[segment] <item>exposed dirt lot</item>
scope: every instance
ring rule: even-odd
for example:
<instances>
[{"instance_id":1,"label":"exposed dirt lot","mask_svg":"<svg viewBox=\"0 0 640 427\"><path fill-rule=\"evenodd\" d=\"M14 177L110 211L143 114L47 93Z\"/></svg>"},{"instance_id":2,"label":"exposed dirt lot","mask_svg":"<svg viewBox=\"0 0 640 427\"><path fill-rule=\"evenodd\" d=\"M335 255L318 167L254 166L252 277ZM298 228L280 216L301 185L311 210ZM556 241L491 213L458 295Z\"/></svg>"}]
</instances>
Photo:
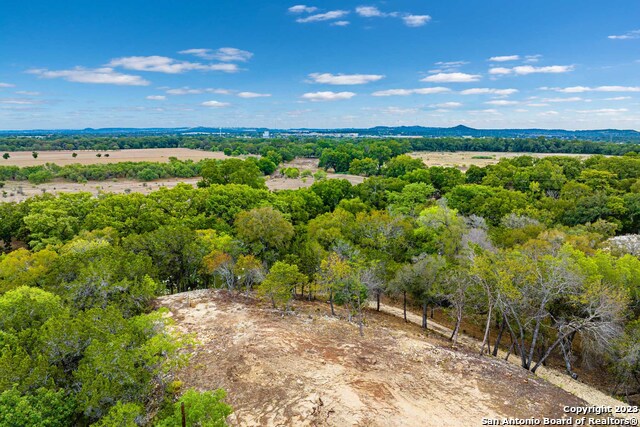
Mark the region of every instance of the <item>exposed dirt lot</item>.
<instances>
[{"instance_id":1,"label":"exposed dirt lot","mask_svg":"<svg viewBox=\"0 0 640 427\"><path fill-rule=\"evenodd\" d=\"M479 426L483 417L563 417L562 405L585 405L584 401L502 360L478 357L476 353L464 348L452 349L449 342L433 333L428 337L416 326L388 314L369 312L364 338L360 338L356 326L329 316L325 303L295 302L295 314L284 315L250 298L218 291L197 291L160 298L158 304L169 308L178 329L196 334L201 344L194 349L191 364L177 375L185 386L205 390L221 387L229 391L228 401L236 410L229 420L232 425L361 426Z\"/></svg>"},{"instance_id":2,"label":"exposed dirt lot","mask_svg":"<svg viewBox=\"0 0 640 427\"><path fill-rule=\"evenodd\" d=\"M23 167L28 166L43 165L47 163L54 163L62 166L70 164L96 164L126 162L126 161L139 162L147 161L152 162L168 162L170 157L175 157L181 160L224 159L228 157L224 153L183 148L159 148L155 149L137 149L96 151L92 150L60 151L38 151L38 156L35 160L30 151L9 152L11 158L7 159L0 158L0 166L18 166ZM72 157L73 152L77 153L77 158ZM99 158L95 155L99 153L103 155ZM104 157L107 153L110 157Z\"/></svg>"}]
</instances>

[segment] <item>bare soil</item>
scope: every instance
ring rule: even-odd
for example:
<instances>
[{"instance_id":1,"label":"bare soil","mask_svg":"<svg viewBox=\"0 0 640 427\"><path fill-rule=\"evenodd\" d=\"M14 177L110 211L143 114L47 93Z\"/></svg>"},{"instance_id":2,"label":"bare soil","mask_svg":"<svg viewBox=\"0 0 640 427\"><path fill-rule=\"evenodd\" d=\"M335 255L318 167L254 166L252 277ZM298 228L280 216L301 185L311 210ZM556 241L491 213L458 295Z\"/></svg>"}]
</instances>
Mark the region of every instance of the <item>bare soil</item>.
<instances>
[{"instance_id":1,"label":"bare soil","mask_svg":"<svg viewBox=\"0 0 640 427\"><path fill-rule=\"evenodd\" d=\"M159 298L158 305L168 307L179 330L196 334L200 344L192 349L191 364L177 375L185 386L205 391L223 387L229 394L227 399L236 411L228 420L232 425L247 426L280 425L315 426L480 426L483 417L563 417L563 405L584 406L584 401L503 360L476 356L476 352L464 347L453 349L448 341L436 334L427 335L417 326L386 313L368 312L364 338L359 337L357 326L329 315L327 304L296 301L293 314L283 314L251 298L221 291L197 291Z\"/></svg>"}]
</instances>

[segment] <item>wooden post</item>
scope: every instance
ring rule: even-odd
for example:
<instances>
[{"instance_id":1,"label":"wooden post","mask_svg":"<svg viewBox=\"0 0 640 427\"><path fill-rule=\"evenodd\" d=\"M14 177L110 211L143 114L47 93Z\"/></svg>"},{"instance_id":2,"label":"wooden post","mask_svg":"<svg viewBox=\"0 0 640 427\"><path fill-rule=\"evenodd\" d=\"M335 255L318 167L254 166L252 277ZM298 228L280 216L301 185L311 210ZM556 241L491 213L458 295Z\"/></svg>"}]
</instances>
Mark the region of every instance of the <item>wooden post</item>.
<instances>
[{"instance_id":1,"label":"wooden post","mask_svg":"<svg viewBox=\"0 0 640 427\"><path fill-rule=\"evenodd\" d=\"M182 427L186 427L186 420L185 409L184 402L181 402L181 407L182 423Z\"/></svg>"}]
</instances>

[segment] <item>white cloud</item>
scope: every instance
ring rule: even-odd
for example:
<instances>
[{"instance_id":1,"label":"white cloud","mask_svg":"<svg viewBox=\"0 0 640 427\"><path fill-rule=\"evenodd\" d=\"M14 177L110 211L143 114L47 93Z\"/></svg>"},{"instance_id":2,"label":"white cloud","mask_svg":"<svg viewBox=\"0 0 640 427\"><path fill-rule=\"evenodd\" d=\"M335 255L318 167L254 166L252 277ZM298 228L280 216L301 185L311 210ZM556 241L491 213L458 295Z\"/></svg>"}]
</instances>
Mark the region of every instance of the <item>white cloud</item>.
<instances>
[{"instance_id":1,"label":"white cloud","mask_svg":"<svg viewBox=\"0 0 640 427\"><path fill-rule=\"evenodd\" d=\"M425 95L443 93L452 91L448 88L444 87L429 87L431 88L408 89L391 89L373 92L372 96L382 97L385 96L406 96L414 94L418 94Z\"/></svg>"},{"instance_id":2,"label":"white cloud","mask_svg":"<svg viewBox=\"0 0 640 427\"><path fill-rule=\"evenodd\" d=\"M218 60L224 62L245 62L253 57L253 53L248 51L230 47L224 47L216 50L200 48L184 50L178 53L192 55L209 60Z\"/></svg>"},{"instance_id":3,"label":"white cloud","mask_svg":"<svg viewBox=\"0 0 640 427\"><path fill-rule=\"evenodd\" d=\"M150 95L152 96L147 96L146 99L149 100L162 101L166 100L166 96L162 95Z\"/></svg>"},{"instance_id":4,"label":"white cloud","mask_svg":"<svg viewBox=\"0 0 640 427\"><path fill-rule=\"evenodd\" d=\"M302 5L296 5L289 8L288 9L289 12L294 13L310 13L314 12L318 9L317 7Z\"/></svg>"},{"instance_id":5,"label":"white cloud","mask_svg":"<svg viewBox=\"0 0 640 427\"><path fill-rule=\"evenodd\" d=\"M40 92L32 91L28 91L20 90L22 91L16 91L15 93L20 95L33 96L37 96L42 94Z\"/></svg>"},{"instance_id":6,"label":"white cloud","mask_svg":"<svg viewBox=\"0 0 640 427\"><path fill-rule=\"evenodd\" d=\"M207 93L230 95L233 91L226 89L202 88L194 88L184 87L182 88L166 89L166 93L170 95L187 95Z\"/></svg>"},{"instance_id":7,"label":"white cloud","mask_svg":"<svg viewBox=\"0 0 640 427\"><path fill-rule=\"evenodd\" d=\"M586 114L608 115L614 115L619 113L628 112L628 109L624 108L615 109L607 108L603 108L603 109L581 110L576 110L577 113Z\"/></svg>"},{"instance_id":8,"label":"white cloud","mask_svg":"<svg viewBox=\"0 0 640 427\"><path fill-rule=\"evenodd\" d=\"M317 22L338 19L343 17L349 14L349 12L344 10L335 10L319 14L311 15L304 18L300 18L296 19L296 22L301 23Z\"/></svg>"},{"instance_id":9,"label":"white cloud","mask_svg":"<svg viewBox=\"0 0 640 427\"><path fill-rule=\"evenodd\" d=\"M558 65L537 67L529 65L524 65L522 66L518 66L511 68L499 67L491 68L489 71L490 74L495 75L509 75L507 74L525 75L537 73L564 73L573 71L574 67L573 65Z\"/></svg>"},{"instance_id":10,"label":"white cloud","mask_svg":"<svg viewBox=\"0 0 640 427\"><path fill-rule=\"evenodd\" d=\"M342 100L349 99L355 96L356 94L352 92L340 92L324 91L319 92L304 93L301 98L313 101L329 101Z\"/></svg>"},{"instance_id":11,"label":"white cloud","mask_svg":"<svg viewBox=\"0 0 640 427\"><path fill-rule=\"evenodd\" d=\"M210 101L206 101L201 104L202 106L214 108L221 108L226 107L230 105L229 103L220 102L218 101L212 100Z\"/></svg>"},{"instance_id":12,"label":"white cloud","mask_svg":"<svg viewBox=\"0 0 640 427\"><path fill-rule=\"evenodd\" d=\"M377 7L371 6L359 6L357 7L356 8L356 13L361 16L364 17L383 17L387 16L387 14L380 11Z\"/></svg>"},{"instance_id":13,"label":"white cloud","mask_svg":"<svg viewBox=\"0 0 640 427\"><path fill-rule=\"evenodd\" d=\"M234 72L238 71L237 65L229 63L209 64L203 64L184 61L178 61L171 58L160 56L132 56L113 59L108 65L111 67L121 67L126 69L139 71L158 72L172 74L177 74L192 70L207 71L213 71Z\"/></svg>"},{"instance_id":14,"label":"white cloud","mask_svg":"<svg viewBox=\"0 0 640 427\"><path fill-rule=\"evenodd\" d=\"M353 85L366 84L380 80L385 77L384 75L368 74L342 74L320 73L313 73L308 76L316 83L336 85Z\"/></svg>"},{"instance_id":15,"label":"white cloud","mask_svg":"<svg viewBox=\"0 0 640 427\"><path fill-rule=\"evenodd\" d=\"M426 82L449 83L458 83L475 82L480 80L481 76L479 75L470 74L458 72L451 73L439 73L431 75L420 80Z\"/></svg>"},{"instance_id":16,"label":"white cloud","mask_svg":"<svg viewBox=\"0 0 640 427\"><path fill-rule=\"evenodd\" d=\"M507 96L519 92L517 89L510 88L506 89L484 88L474 88L461 91L460 94L465 95L472 95L489 94L501 96Z\"/></svg>"},{"instance_id":17,"label":"white cloud","mask_svg":"<svg viewBox=\"0 0 640 427\"><path fill-rule=\"evenodd\" d=\"M566 93L573 93L596 92L640 92L640 86L600 86L596 87L574 86L575 87L557 88L550 88L544 87L539 89L544 90L552 90L557 92Z\"/></svg>"},{"instance_id":18,"label":"white cloud","mask_svg":"<svg viewBox=\"0 0 640 427\"><path fill-rule=\"evenodd\" d=\"M520 103L516 101L500 100L491 100L493 101L488 101L484 103L488 105L501 106L507 106L516 105Z\"/></svg>"},{"instance_id":19,"label":"white cloud","mask_svg":"<svg viewBox=\"0 0 640 427\"><path fill-rule=\"evenodd\" d=\"M330 25L333 26L339 26L344 27L342 26L347 26L351 23L348 21L340 20L342 21L336 21L331 23Z\"/></svg>"},{"instance_id":20,"label":"white cloud","mask_svg":"<svg viewBox=\"0 0 640 427\"><path fill-rule=\"evenodd\" d=\"M43 102L39 100L38 100L23 98L0 98L0 104L17 105L29 105L40 104Z\"/></svg>"},{"instance_id":21,"label":"white cloud","mask_svg":"<svg viewBox=\"0 0 640 427\"><path fill-rule=\"evenodd\" d=\"M442 108L444 109L453 108L457 108L462 106L463 104L459 102L446 102L444 103L440 103L432 105L432 107Z\"/></svg>"},{"instance_id":22,"label":"white cloud","mask_svg":"<svg viewBox=\"0 0 640 427\"><path fill-rule=\"evenodd\" d=\"M271 97L272 95L271 94L261 93L252 92L244 91L246 92L241 92L236 95L239 97L249 99L254 98L267 97Z\"/></svg>"},{"instance_id":23,"label":"white cloud","mask_svg":"<svg viewBox=\"0 0 640 427\"><path fill-rule=\"evenodd\" d=\"M69 70L58 70L36 69L28 70L27 72L47 79L62 78L71 82L101 84L125 85L134 86L146 86L151 83L139 76L119 73L112 68L107 67L94 69L89 69L81 67L76 67Z\"/></svg>"},{"instance_id":24,"label":"white cloud","mask_svg":"<svg viewBox=\"0 0 640 427\"><path fill-rule=\"evenodd\" d=\"M516 61L520 59L520 55L510 55L506 56L496 56L489 58L489 61L498 62Z\"/></svg>"},{"instance_id":25,"label":"white cloud","mask_svg":"<svg viewBox=\"0 0 640 427\"><path fill-rule=\"evenodd\" d=\"M403 20L406 26L411 27L418 27L422 26L426 24L432 19L431 16L427 15L407 15L402 17Z\"/></svg>"},{"instance_id":26,"label":"white cloud","mask_svg":"<svg viewBox=\"0 0 640 427\"><path fill-rule=\"evenodd\" d=\"M616 97L604 98L605 101L620 101L630 99L632 98L629 96L618 96L620 97Z\"/></svg>"},{"instance_id":27,"label":"white cloud","mask_svg":"<svg viewBox=\"0 0 640 427\"><path fill-rule=\"evenodd\" d=\"M495 67L490 69L489 70L489 74L494 75L504 75L509 74L513 71L511 69L503 67Z\"/></svg>"},{"instance_id":28,"label":"white cloud","mask_svg":"<svg viewBox=\"0 0 640 427\"><path fill-rule=\"evenodd\" d=\"M525 56L525 60L524 62L530 63L534 63L538 62L542 55L537 54L535 55L527 55Z\"/></svg>"},{"instance_id":29,"label":"white cloud","mask_svg":"<svg viewBox=\"0 0 640 427\"><path fill-rule=\"evenodd\" d=\"M640 29L636 30L633 30L623 34L619 35L609 35L607 39L620 40L636 39L640 38Z\"/></svg>"},{"instance_id":30,"label":"white cloud","mask_svg":"<svg viewBox=\"0 0 640 427\"><path fill-rule=\"evenodd\" d=\"M414 114L419 112L419 109L415 108L404 108L391 106L385 108L381 110L382 113L391 114Z\"/></svg>"},{"instance_id":31,"label":"white cloud","mask_svg":"<svg viewBox=\"0 0 640 427\"><path fill-rule=\"evenodd\" d=\"M15 87L15 85L8 83L6 83L0 82L0 88L8 88Z\"/></svg>"},{"instance_id":32,"label":"white cloud","mask_svg":"<svg viewBox=\"0 0 640 427\"><path fill-rule=\"evenodd\" d=\"M570 97L566 98L545 98L541 100L541 102L552 103L576 102L582 101L586 101L586 100L580 97Z\"/></svg>"}]
</instances>

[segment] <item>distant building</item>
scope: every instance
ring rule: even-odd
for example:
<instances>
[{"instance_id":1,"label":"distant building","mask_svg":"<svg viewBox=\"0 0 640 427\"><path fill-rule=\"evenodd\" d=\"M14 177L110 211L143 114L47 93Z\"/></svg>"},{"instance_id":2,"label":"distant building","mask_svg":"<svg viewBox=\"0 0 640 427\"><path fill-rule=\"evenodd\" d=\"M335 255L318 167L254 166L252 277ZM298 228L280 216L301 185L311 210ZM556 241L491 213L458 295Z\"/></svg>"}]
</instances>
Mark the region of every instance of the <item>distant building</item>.
<instances>
[{"instance_id":1,"label":"distant building","mask_svg":"<svg viewBox=\"0 0 640 427\"><path fill-rule=\"evenodd\" d=\"M262 137L265 138L270 138L270 133L267 129L265 132L264 130Z\"/></svg>"}]
</instances>

